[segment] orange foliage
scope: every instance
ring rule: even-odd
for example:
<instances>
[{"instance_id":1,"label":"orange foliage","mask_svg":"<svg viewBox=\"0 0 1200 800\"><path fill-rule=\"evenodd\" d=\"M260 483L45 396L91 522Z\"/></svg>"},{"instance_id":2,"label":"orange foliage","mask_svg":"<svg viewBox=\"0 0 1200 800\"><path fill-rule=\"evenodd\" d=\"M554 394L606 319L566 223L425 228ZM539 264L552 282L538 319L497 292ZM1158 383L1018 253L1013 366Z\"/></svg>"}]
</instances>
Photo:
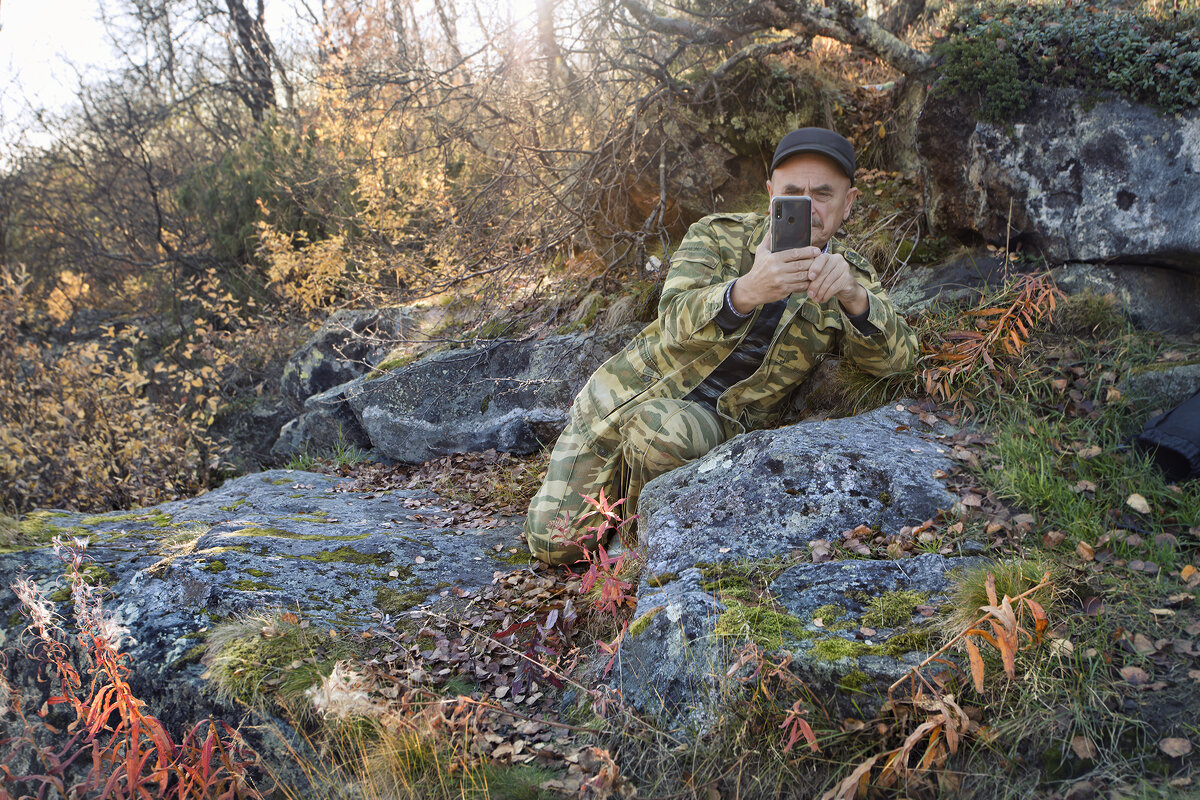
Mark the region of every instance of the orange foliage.
<instances>
[{"instance_id":1,"label":"orange foliage","mask_svg":"<svg viewBox=\"0 0 1200 800\"><path fill-rule=\"evenodd\" d=\"M207 720L196 725L176 744L166 727L146 710L129 685L128 655L120 651L127 632L104 613L100 590L88 584L83 574L86 540L55 540L55 551L65 564L74 599L78 646L86 655L86 677L75 668L72 651L37 585L25 578L13 585L28 621L26 632L32 643L28 656L40 662L44 678L56 688L38 716L45 717L52 706L66 706L74 715L63 746L38 745L34 731L39 727L52 734L64 733L46 722L33 723L25 716L19 695L10 687L9 707L23 723L24 730L12 740L2 741L10 755L23 748L32 748L43 772L19 775L0 760L0 799L51 795L68 798L197 800L207 798L258 800L261 796L246 776L257 758L228 724ZM36 795L22 793L36 788Z\"/></svg>"}]
</instances>

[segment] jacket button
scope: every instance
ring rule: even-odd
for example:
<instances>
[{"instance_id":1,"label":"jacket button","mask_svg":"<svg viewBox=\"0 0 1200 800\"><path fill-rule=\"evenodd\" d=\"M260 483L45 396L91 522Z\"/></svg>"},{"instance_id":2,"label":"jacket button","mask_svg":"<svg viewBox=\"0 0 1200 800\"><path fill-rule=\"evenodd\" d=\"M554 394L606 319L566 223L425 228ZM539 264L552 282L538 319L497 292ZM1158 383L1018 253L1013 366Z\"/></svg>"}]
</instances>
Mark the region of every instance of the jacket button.
<instances>
[{"instance_id":1,"label":"jacket button","mask_svg":"<svg viewBox=\"0 0 1200 800\"><path fill-rule=\"evenodd\" d=\"M642 375L643 382L647 385L650 385L654 380L654 376L650 373L647 372Z\"/></svg>"}]
</instances>

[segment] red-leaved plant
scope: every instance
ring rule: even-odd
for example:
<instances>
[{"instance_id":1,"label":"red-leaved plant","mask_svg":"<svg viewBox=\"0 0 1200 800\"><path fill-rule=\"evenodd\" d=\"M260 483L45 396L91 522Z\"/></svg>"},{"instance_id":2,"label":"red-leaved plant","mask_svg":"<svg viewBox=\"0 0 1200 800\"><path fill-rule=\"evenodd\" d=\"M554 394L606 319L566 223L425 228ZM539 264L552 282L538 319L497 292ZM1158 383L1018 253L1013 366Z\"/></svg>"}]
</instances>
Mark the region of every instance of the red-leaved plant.
<instances>
[{"instance_id":1,"label":"red-leaved plant","mask_svg":"<svg viewBox=\"0 0 1200 800\"><path fill-rule=\"evenodd\" d=\"M0 696L7 696L7 710L16 716L23 731L0 742L0 749L7 753L0 762L0 800L53 797L124 800L128 798L187 800L203 798L256 800L262 796L247 778L258 759L233 728L222 722L206 720L194 725L177 744L162 723L148 712L129 686L129 656L120 649L128 631L104 614L101 591L87 583L83 573L87 540L54 540L55 552L64 563L74 602L74 616L79 629L76 638L83 657L83 673L73 664L72 649L50 606L35 583L25 577L12 584L28 621L24 633L30 639L24 655L39 662L39 680L51 684L53 694L37 712L38 720L32 722L23 711L21 695L0 678ZM31 749L41 770L16 775L9 764L17 753ZM62 730L46 720L52 706L68 706L74 717ZM47 737L67 735L66 742L46 744Z\"/></svg>"}]
</instances>

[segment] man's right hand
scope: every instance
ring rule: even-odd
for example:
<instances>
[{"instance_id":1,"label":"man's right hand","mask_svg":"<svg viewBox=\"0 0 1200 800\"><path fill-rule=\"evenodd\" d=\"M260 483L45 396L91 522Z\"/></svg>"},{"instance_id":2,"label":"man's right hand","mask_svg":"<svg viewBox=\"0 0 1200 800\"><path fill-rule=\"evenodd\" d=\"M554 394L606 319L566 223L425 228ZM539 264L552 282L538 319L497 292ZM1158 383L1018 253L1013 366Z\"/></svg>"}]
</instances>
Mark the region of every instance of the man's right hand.
<instances>
[{"instance_id":1,"label":"man's right hand","mask_svg":"<svg viewBox=\"0 0 1200 800\"><path fill-rule=\"evenodd\" d=\"M809 266L821 253L820 248L812 246L777 252L770 251L769 236L760 243L755 252L754 262L750 271L736 280L730 295L731 305L740 314L748 314L758 306L785 298L794 292L806 292L809 285Z\"/></svg>"}]
</instances>

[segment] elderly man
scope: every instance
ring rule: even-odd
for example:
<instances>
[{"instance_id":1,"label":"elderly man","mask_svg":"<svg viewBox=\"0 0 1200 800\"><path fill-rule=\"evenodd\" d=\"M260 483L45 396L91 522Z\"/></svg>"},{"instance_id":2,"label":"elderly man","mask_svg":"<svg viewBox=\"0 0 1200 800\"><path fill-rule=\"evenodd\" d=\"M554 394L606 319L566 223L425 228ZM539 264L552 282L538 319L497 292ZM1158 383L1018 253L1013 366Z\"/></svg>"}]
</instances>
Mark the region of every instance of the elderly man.
<instances>
[{"instance_id":1,"label":"elderly man","mask_svg":"<svg viewBox=\"0 0 1200 800\"><path fill-rule=\"evenodd\" d=\"M849 141L829 129L805 128L786 134L776 149L766 187L769 195L806 195L812 199L811 246L771 252L766 213L714 214L694 224L672 256L655 320L591 377L574 401L567 426L555 446L544 482L531 504L525 530L531 553L549 563L570 563L582 557L577 542L596 521L585 517L593 507L582 498L604 492L609 499L625 498L621 514L633 515L641 488L652 478L699 457L735 435L772 424L782 413L792 392L828 352L838 352L863 371L881 376L909 369L916 356L916 337L890 303L870 263L832 238L851 213L859 192L854 186L855 154Z\"/></svg>"}]
</instances>

